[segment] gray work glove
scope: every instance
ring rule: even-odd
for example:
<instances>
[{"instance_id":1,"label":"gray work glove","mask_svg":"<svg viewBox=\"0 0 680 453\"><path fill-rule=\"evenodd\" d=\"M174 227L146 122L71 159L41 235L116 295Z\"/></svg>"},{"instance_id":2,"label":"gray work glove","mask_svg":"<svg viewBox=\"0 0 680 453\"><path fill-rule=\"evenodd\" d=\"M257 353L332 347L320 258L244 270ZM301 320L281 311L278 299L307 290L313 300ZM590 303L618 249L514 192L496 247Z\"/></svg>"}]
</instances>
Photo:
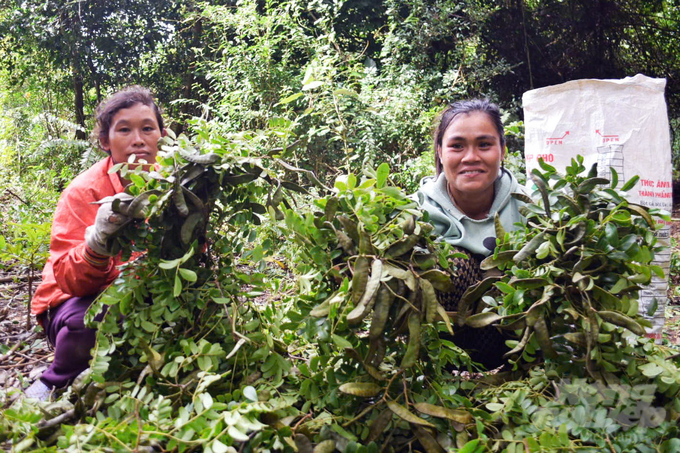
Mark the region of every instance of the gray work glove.
<instances>
[{"instance_id":1,"label":"gray work glove","mask_svg":"<svg viewBox=\"0 0 680 453\"><path fill-rule=\"evenodd\" d=\"M88 226L85 232L85 242L90 249L97 254L105 256L111 256L115 255L117 251L114 246L113 236L123 227L133 219L125 214L130 203L134 197L126 193L120 193L113 196L107 197L100 201L100 206L98 210L94 225Z\"/></svg>"}]
</instances>

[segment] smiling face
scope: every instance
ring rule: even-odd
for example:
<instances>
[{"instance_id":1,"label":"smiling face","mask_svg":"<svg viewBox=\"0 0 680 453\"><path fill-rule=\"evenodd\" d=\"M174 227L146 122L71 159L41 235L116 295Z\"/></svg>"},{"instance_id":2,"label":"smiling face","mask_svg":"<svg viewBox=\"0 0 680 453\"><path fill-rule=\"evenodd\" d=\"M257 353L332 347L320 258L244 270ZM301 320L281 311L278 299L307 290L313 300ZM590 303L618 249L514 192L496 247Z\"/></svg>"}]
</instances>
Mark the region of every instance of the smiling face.
<instances>
[{"instance_id":1,"label":"smiling face","mask_svg":"<svg viewBox=\"0 0 680 453\"><path fill-rule=\"evenodd\" d=\"M101 139L101 147L110 153L115 163L127 162L130 155L135 154L137 162L143 159L148 163L154 163L158 149L157 144L162 135L154 110L145 104L137 103L128 108L119 109L113 116L107 136Z\"/></svg>"},{"instance_id":2,"label":"smiling face","mask_svg":"<svg viewBox=\"0 0 680 453\"><path fill-rule=\"evenodd\" d=\"M445 131L437 149L448 184L449 191L458 207L463 208L467 206L479 207L481 211L489 210L493 201L494 193L494 183L499 174L501 161L504 156L504 148L497 129L490 117L486 113L478 111L459 114L449 125ZM470 214L464 209L465 214Z\"/></svg>"}]
</instances>

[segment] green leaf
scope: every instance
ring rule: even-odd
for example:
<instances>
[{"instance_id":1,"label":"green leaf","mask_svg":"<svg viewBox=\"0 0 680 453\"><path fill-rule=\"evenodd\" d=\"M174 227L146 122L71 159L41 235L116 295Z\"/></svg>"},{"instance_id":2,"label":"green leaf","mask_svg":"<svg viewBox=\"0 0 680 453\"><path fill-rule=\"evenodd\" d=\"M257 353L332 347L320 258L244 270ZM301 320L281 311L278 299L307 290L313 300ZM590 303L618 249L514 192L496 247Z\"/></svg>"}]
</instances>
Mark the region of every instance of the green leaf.
<instances>
[{"instance_id":1,"label":"green leaf","mask_svg":"<svg viewBox=\"0 0 680 453\"><path fill-rule=\"evenodd\" d=\"M292 102L305 95L304 94L304 93L299 92L289 96L279 101L279 104L287 104Z\"/></svg>"},{"instance_id":2,"label":"green leaf","mask_svg":"<svg viewBox=\"0 0 680 453\"><path fill-rule=\"evenodd\" d=\"M406 197L402 190L396 187L384 187L380 189L381 192L388 196L396 199L399 200L405 199Z\"/></svg>"},{"instance_id":3,"label":"green leaf","mask_svg":"<svg viewBox=\"0 0 680 453\"><path fill-rule=\"evenodd\" d=\"M243 389L243 396L247 399L253 402L257 402L258 398L256 390L253 386L248 386Z\"/></svg>"},{"instance_id":4,"label":"green leaf","mask_svg":"<svg viewBox=\"0 0 680 453\"><path fill-rule=\"evenodd\" d=\"M378 167L376 174L376 179L377 183L376 184L377 188L382 188L387 180L389 173L389 166L388 164L384 162Z\"/></svg>"},{"instance_id":5,"label":"green leaf","mask_svg":"<svg viewBox=\"0 0 680 453\"><path fill-rule=\"evenodd\" d=\"M642 374L646 376L651 378L655 377L664 372L664 368L655 363L650 362L642 365L638 367L638 370L642 372Z\"/></svg>"},{"instance_id":6,"label":"green leaf","mask_svg":"<svg viewBox=\"0 0 680 453\"><path fill-rule=\"evenodd\" d=\"M356 92L351 90L345 89L340 88L335 90L334 93L336 96L340 95L344 95L348 96L355 97L355 98L359 96Z\"/></svg>"},{"instance_id":7,"label":"green leaf","mask_svg":"<svg viewBox=\"0 0 680 453\"><path fill-rule=\"evenodd\" d=\"M468 442L457 452L461 453L476 453L478 449L480 441L479 439L475 439Z\"/></svg>"},{"instance_id":8,"label":"green leaf","mask_svg":"<svg viewBox=\"0 0 680 453\"><path fill-rule=\"evenodd\" d=\"M306 84L302 87L302 91L307 91L312 90L321 86L325 84L324 83L323 81L313 81L311 82Z\"/></svg>"},{"instance_id":9,"label":"green leaf","mask_svg":"<svg viewBox=\"0 0 680 453\"><path fill-rule=\"evenodd\" d=\"M636 185L640 178L637 174L631 178L624 184L620 190L625 191L627 191L631 189Z\"/></svg>"},{"instance_id":10,"label":"green leaf","mask_svg":"<svg viewBox=\"0 0 680 453\"><path fill-rule=\"evenodd\" d=\"M178 270L182 278L183 278L189 282L193 282L192 283L197 281L197 274L193 271L188 269L180 268Z\"/></svg>"},{"instance_id":11,"label":"green leaf","mask_svg":"<svg viewBox=\"0 0 680 453\"><path fill-rule=\"evenodd\" d=\"M165 269L167 270L176 268L180 263L180 259L177 259L169 261L163 260L162 259L158 265L159 268Z\"/></svg>"},{"instance_id":12,"label":"green leaf","mask_svg":"<svg viewBox=\"0 0 680 453\"><path fill-rule=\"evenodd\" d=\"M182 284L179 275L175 275L175 279L174 283L173 294L174 297L178 297L181 294L182 290Z\"/></svg>"},{"instance_id":13,"label":"green leaf","mask_svg":"<svg viewBox=\"0 0 680 453\"><path fill-rule=\"evenodd\" d=\"M612 167L610 167L611 177L611 183L610 187L613 189L615 189L618 184L618 182L619 180L617 171Z\"/></svg>"},{"instance_id":14,"label":"green leaf","mask_svg":"<svg viewBox=\"0 0 680 453\"><path fill-rule=\"evenodd\" d=\"M151 333L155 332L157 330L157 326L154 324L148 321L144 321L141 323L141 327L148 332Z\"/></svg>"},{"instance_id":15,"label":"green leaf","mask_svg":"<svg viewBox=\"0 0 680 453\"><path fill-rule=\"evenodd\" d=\"M352 344L347 340L341 336L334 334L332 336L333 343L340 349L343 350L347 348L352 348Z\"/></svg>"}]
</instances>

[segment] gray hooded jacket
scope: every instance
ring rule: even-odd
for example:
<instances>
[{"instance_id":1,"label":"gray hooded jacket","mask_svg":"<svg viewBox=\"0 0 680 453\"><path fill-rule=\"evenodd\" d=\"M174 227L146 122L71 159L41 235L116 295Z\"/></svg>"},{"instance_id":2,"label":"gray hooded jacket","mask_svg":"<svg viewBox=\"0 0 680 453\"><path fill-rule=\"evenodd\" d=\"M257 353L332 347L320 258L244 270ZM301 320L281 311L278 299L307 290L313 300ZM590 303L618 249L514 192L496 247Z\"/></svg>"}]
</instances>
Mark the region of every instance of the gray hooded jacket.
<instances>
[{"instance_id":1,"label":"gray hooded jacket","mask_svg":"<svg viewBox=\"0 0 680 453\"><path fill-rule=\"evenodd\" d=\"M517 230L524 221L523 216L519 213L519 209L524 203L511 196L513 192L525 193L524 189L512 174L503 168L499 177L495 182L495 197L489 213L486 218L478 220L472 219L461 212L452 202L447 192L447 181L443 172L436 179L432 177L423 179L420 190L416 193L417 200L421 208L429 213L429 220L435 227L435 232L443 240L451 244L465 249L472 253L487 256L493 252L496 242L494 220L495 214L499 213L501 222L506 231Z\"/></svg>"}]
</instances>

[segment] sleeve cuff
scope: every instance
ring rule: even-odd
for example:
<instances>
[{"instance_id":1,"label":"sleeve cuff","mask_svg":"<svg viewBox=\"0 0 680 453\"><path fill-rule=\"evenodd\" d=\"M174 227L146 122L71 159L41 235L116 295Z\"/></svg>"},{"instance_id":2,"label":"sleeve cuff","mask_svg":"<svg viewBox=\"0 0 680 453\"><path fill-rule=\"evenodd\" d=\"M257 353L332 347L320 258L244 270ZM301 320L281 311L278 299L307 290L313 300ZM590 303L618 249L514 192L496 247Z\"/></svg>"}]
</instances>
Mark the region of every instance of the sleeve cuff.
<instances>
[{"instance_id":1,"label":"sleeve cuff","mask_svg":"<svg viewBox=\"0 0 680 453\"><path fill-rule=\"evenodd\" d=\"M109 264L110 257L108 256L98 254L93 251L86 245L83 249L82 258L87 262L94 267L99 268L106 268Z\"/></svg>"}]
</instances>

